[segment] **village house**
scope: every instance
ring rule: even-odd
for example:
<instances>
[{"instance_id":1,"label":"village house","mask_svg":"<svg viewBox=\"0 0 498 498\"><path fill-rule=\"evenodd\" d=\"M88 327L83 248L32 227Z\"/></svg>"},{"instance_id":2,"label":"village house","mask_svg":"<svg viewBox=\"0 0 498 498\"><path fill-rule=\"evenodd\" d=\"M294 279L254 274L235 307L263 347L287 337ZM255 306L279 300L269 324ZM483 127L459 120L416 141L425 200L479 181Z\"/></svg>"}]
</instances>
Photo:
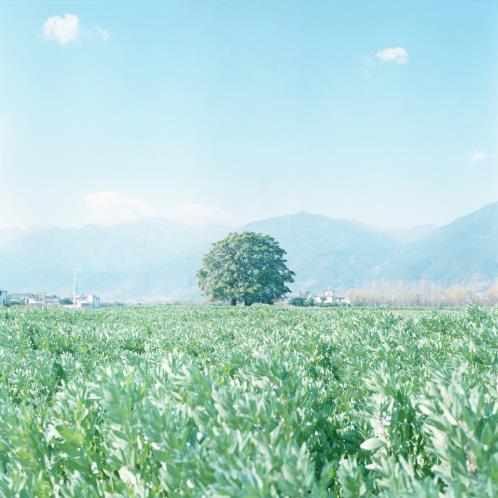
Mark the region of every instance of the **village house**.
<instances>
[{"instance_id":1,"label":"village house","mask_svg":"<svg viewBox=\"0 0 498 498\"><path fill-rule=\"evenodd\" d=\"M91 293L89 294L85 294L79 293L78 286L78 277L77 272L74 277L73 300L73 307L78 308L96 308L100 307L100 297L96 295Z\"/></svg>"},{"instance_id":2,"label":"village house","mask_svg":"<svg viewBox=\"0 0 498 498\"><path fill-rule=\"evenodd\" d=\"M73 299L73 303L74 307L81 308L95 308L100 307L100 298L94 294L87 294L89 295L81 294L76 294Z\"/></svg>"},{"instance_id":3,"label":"village house","mask_svg":"<svg viewBox=\"0 0 498 498\"><path fill-rule=\"evenodd\" d=\"M320 294L312 296L313 302L318 305L348 305L351 303L347 299L342 296L337 296L335 292L331 289L329 289Z\"/></svg>"},{"instance_id":4,"label":"village house","mask_svg":"<svg viewBox=\"0 0 498 498\"><path fill-rule=\"evenodd\" d=\"M9 304L24 305L28 304L27 303L29 298L33 296L33 294L27 293L10 293L8 299Z\"/></svg>"},{"instance_id":5,"label":"village house","mask_svg":"<svg viewBox=\"0 0 498 498\"><path fill-rule=\"evenodd\" d=\"M39 293L37 294L30 294L25 302L29 306L39 307L50 306L59 306L59 297L55 295L48 295L44 293Z\"/></svg>"}]
</instances>

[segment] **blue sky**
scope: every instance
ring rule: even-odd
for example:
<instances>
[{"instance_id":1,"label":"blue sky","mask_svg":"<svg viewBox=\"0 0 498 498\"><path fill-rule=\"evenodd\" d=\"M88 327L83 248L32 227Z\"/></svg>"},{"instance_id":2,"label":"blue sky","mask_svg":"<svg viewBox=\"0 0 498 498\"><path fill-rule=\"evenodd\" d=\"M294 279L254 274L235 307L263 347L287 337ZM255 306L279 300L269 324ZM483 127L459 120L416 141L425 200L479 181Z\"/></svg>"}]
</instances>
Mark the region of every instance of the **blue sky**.
<instances>
[{"instance_id":1,"label":"blue sky","mask_svg":"<svg viewBox=\"0 0 498 498\"><path fill-rule=\"evenodd\" d=\"M353 218L381 227L441 224L498 199L498 2L413 2L239 2L219 1L213 2L1 2L0 7L0 224L77 226L90 222L111 223L159 215L187 222L232 224L304 210L336 217Z\"/></svg>"}]
</instances>

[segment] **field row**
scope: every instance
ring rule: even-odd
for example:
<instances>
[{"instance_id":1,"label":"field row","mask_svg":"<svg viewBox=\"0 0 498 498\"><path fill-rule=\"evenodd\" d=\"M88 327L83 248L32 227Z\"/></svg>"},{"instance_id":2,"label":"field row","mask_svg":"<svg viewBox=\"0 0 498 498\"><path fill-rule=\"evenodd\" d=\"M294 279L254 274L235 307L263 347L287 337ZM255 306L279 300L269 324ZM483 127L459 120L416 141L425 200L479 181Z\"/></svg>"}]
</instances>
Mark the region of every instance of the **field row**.
<instances>
[{"instance_id":1,"label":"field row","mask_svg":"<svg viewBox=\"0 0 498 498\"><path fill-rule=\"evenodd\" d=\"M42 497L330 497L335 496L498 497L498 311L470 308L460 313L408 313L377 310L331 309L288 309L263 306L246 309L188 306L89 310L10 309L0 312L0 352L2 363L0 382L0 497Z\"/></svg>"}]
</instances>

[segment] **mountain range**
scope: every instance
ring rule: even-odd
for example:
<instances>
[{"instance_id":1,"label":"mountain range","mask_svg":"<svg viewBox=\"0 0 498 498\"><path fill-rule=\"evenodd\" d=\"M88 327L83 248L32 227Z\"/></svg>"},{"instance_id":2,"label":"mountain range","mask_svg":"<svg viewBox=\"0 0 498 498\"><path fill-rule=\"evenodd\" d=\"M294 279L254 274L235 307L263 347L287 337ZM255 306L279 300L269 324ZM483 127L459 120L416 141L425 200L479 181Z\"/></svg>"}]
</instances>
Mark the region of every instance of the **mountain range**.
<instances>
[{"instance_id":1,"label":"mountain range","mask_svg":"<svg viewBox=\"0 0 498 498\"><path fill-rule=\"evenodd\" d=\"M47 292L65 296L71 295L73 274L77 272L81 291L98 293L105 300L138 301L176 299L199 299L195 273L211 243L234 231L250 230L273 235L287 251L289 266L296 274L293 291L319 291L329 287L341 290L381 280L412 282L426 280L445 286L463 285L479 290L489 287L498 277L498 201L441 227L425 226L404 229L383 231L353 220L339 219L304 212L256 221L239 228L216 226L202 227L177 223L161 219L150 219L110 226L89 225L79 228L40 227L36 229L0 228L0 287L13 292Z\"/></svg>"}]
</instances>

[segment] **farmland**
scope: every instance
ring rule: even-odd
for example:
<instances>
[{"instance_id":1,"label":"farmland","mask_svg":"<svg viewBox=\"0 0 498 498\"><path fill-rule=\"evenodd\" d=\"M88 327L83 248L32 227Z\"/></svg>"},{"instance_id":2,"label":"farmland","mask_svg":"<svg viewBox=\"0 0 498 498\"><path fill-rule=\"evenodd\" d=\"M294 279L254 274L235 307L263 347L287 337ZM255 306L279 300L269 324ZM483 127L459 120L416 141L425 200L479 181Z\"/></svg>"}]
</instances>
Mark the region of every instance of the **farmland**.
<instances>
[{"instance_id":1,"label":"farmland","mask_svg":"<svg viewBox=\"0 0 498 498\"><path fill-rule=\"evenodd\" d=\"M321 497L337 496L498 497L498 311L470 308L457 313L432 311L409 313L380 310L330 309L289 309L265 306L246 308L175 306L89 310L11 309L0 311L0 496L5 497Z\"/></svg>"}]
</instances>

